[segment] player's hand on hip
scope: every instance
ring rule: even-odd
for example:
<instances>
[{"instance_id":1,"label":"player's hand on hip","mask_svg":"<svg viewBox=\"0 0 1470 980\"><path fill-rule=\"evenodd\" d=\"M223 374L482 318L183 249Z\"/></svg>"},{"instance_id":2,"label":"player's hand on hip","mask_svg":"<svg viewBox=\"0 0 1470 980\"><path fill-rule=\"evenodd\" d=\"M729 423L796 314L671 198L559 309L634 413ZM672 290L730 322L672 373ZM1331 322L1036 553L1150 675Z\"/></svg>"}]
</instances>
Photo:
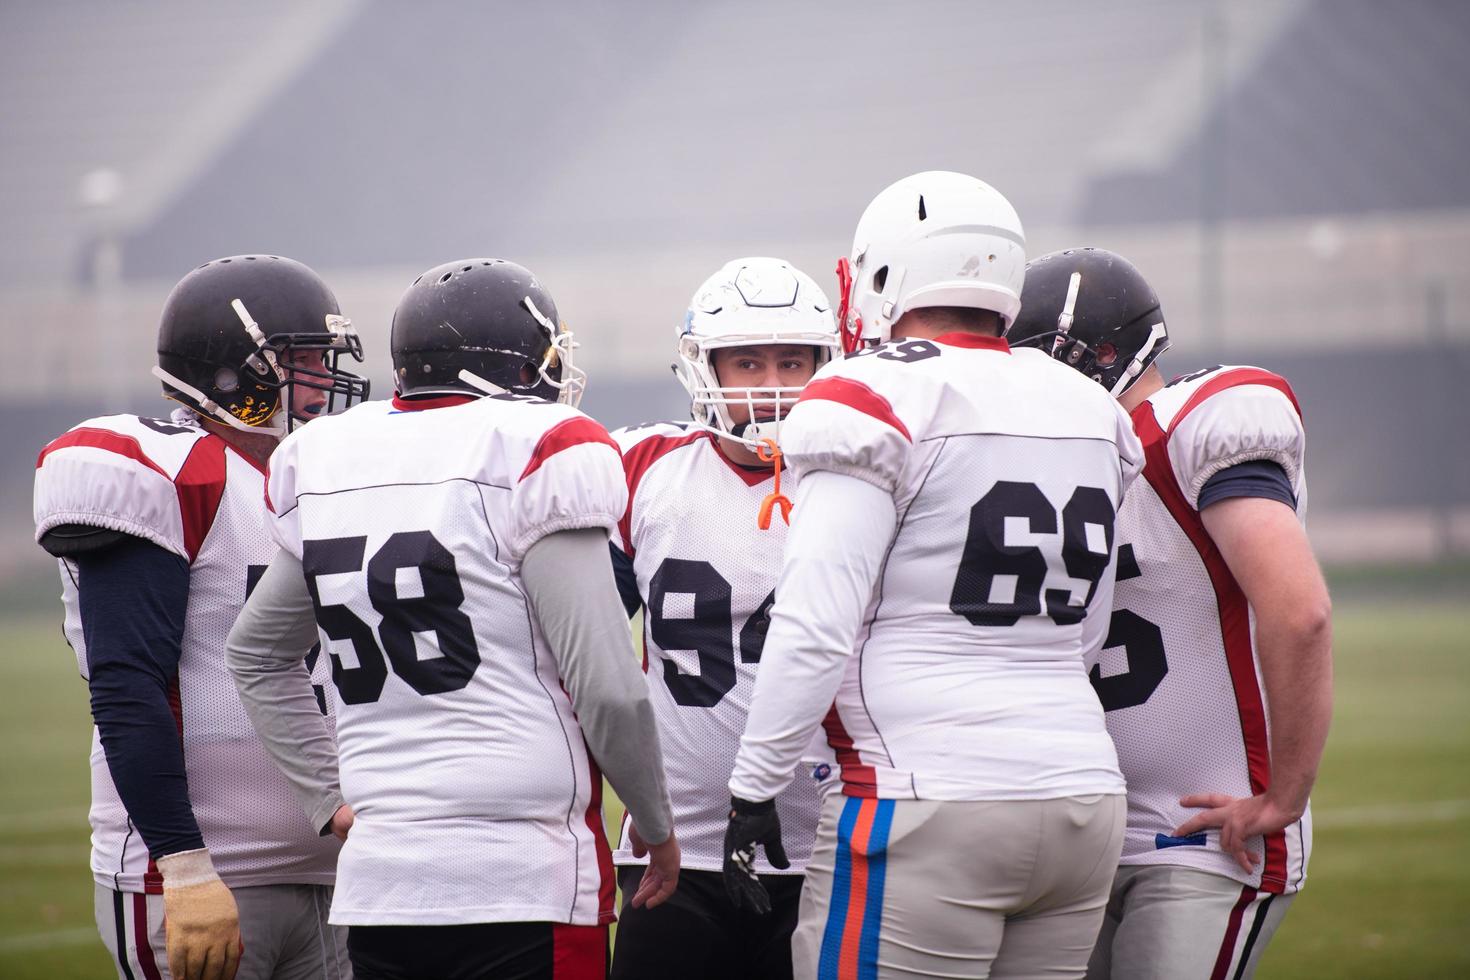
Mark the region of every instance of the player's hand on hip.
<instances>
[{"instance_id":1,"label":"player's hand on hip","mask_svg":"<svg viewBox=\"0 0 1470 980\"><path fill-rule=\"evenodd\" d=\"M355 819L354 813L349 805L344 803L334 813L328 825L329 832L340 840L345 842Z\"/></svg>"},{"instance_id":2,"label":"player's hand on hip","mask_svg":"<svg viewBox=\"0 0 1470 980\"><path fill-rule=\"evenodd\" d=\"M646 844L630 824L634 854L640 857L647 853L650 859L648 866L631 901L635 908L654 908L666 901L676 890L680 869L681 853L675 834L671 831L667 839L659 844ZM643 854L638 853L641 847Z\"/></svg>"},{"instance_id":3,"label":"player's hand on hip","mask_svg":"<svg viewBox=\"0 0 1470 980\"><path fill-rule=\"evenodd\" d=\"M1226 794L1206 793L1186 796L1179 800L1182 806L1204 809L1175 830L1173 836L1184 837L1210 829L1218 829L1221 850L1232 856L1243 870L1251 874L1260 863L1261 856L1247 848L1248 839L1281 830L1302 817L1301 811L1284 808L1267 794L1237 799Z\"/></svg>"},{"instance_id":4,"label":"player's hand on hip","mask_svg":"<svg viewBox=\"0 0 1470 980\"><path fill-rule=\"evenodd\" d=\"M163 881L167 957L173 980L233 980L243 951L237 906L231 893L216 873L207 848L163 856L156 859Z\"/></svg>"},{"instance_id":5,"label":"player's hand on hip","mask_svg":"<svg viewBox=\"0 0 1470 980\"><path fill-rule=\"evenodd\" d=\"M769 914L771 903L767 891L754 870L755 850L757 844L765 848L767 860L774 868L785 869L791 866L782 846L780 822L773 800L754 802L732 797L724 845L723 878L725 889L733 905L740 910L749 910L761 915Z\"/></svg>"}]
</instances>

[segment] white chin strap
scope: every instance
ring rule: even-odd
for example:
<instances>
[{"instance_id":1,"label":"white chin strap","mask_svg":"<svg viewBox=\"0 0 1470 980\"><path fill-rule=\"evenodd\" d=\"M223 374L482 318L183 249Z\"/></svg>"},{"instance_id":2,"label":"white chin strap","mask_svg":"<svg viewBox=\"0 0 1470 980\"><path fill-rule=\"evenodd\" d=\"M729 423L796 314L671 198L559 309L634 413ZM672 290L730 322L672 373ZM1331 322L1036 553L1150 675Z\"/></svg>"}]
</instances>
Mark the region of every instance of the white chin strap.
<instances>
[{"instance_id":1,"label":"white chin strap","mask_svg":"<svg viewBox=\"0 0 1470 980\"><path fill-rule=\"evenodd\" d=\"M1058 317L1057 325L1058 335L1053 340L1051 353L1054 355L1065 343L1069 337L1070 331L1074 321L1074 312L1082 278L1080 272L1073 272L1070 277L1068 289L1063 308Z\"/></svg>"},{"instance_id":2,"label":"white chin strap","mask_svg":"<svg viewBox=\"0 0 1470 980\"><path fill-rule=\"evenodd\" d=\"M1166 332L1165 325L1161 322L1153 325L1148 339L1131 361L1110 392L1113 396L1118 397L1131 386L1145 368L1149 357Z\"/></svg>"},{"instance_id":3,"label":"white chin strap","mask_svg":"<svg viewBox=\"0 0 1470 980\"><path fill-rule=\"evenodd\" d=\"M462 369L457 375L459 380L487 395L498 395L506 393L506 389L496 385L466 369Z\"/></svg>"},{"instance_id":4,"label":"white chin strap","mask_svg":"<svg viewBox=\"0 0 1470 980\"><path fill-rule=\"evenodd\" d=\"M157 365L150 370L155 377L193 399L199 408L214 418L234 428L243 432L282 436L286 434L285 426L278 422L272 425L250 426L240 421L199 390L171 374ZM274 418L280 419L282 411L278 408Z\"/></svg>"}]
</instances>

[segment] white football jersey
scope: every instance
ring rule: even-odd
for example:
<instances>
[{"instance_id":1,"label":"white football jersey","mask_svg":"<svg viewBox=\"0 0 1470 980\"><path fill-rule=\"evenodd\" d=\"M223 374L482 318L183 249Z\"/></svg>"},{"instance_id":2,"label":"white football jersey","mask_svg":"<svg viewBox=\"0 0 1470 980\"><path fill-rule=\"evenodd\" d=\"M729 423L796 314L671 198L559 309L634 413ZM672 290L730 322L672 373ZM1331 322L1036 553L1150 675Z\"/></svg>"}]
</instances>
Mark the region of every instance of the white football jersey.
<instances>
[{"instance_id":1,"label":"white football jersey","mask_svg":"<svg viewBox=\"0 0 1470 980\"><path fill-rule=\"evenodd\" d=\"M828 365L810 383L783 426L783 452L798 477L817 469L852 475L891 493L899 523L826 727L848 796L940 800L1038 799L1124 791L1098 701L1089 688L1083 654L1101 642L1112 600L1116 511L1141 462L1141 450L1121 408L1096 384L1033 349L1011 351L1002 339L949 333L939 340L896 341Z\"/></svg>"},{"instance_id":2,"label":"white football jersey","mask_svg":"<svg viewBox=\"0 0 1470 980\"><path fill-rule=\"evenodd\" d=\"M310 825L294 792L261 744L243 708L225 658L225 641L250 589L277 550L265 528L262 472L253 462L198 426L186 410L167 420L121 415L88 420L50 443L39 456L34 499L37 539L54 526L71 523L105 527L149 540L190 562L189 592L180 662L170 701L182 735L190 804L222 880L234 887L280 883L332 884L338 843ZM92 869L97 883L122 891L159 893L162 882L116 791L95 726L92 744ZM88 664L79 607L76 563L60 559L65 615L64 631L86 679ZM327 670L312 657L313 682L324 684Z\"/></svg>"},{"instance_id":3,"label":"white football jersey","mask_svg":"<svg viewBox=\"0 0 1470 980\"><path fill-rule=\"evenodd\" d=\"M588 926L612 921L614 878L601 815L601 778L525 594L518 570L529 547L553 530L613 526L625 510L626 488L616 445L600 425L570 407L511 394L484 398L370 402L308 425L286 439L271 461L268 485L274 532L283 547L302 558L336 692L342 792L357 817L340 859L331 922L346 925L444 925L507 921L546 921Z\"/></svg>"},{"instance_id":4,"label":"white football jersey","mask_svg":"<svg viewBox=\"0 0 1470 980\"><path fill-rule=\"evenodd\" d=\"M1304 429L1293 393L1283 378L1253 367L1215 368L1176 380L1134 409L1133 422L1145 448L1146 466L1119 516L1120 557L1111 628L1093 675L1128 785L1129 814L1122 864L1182 864L1224 875L1267 892L1295 892L1302 884L1311 841L1310 810L1296 825L1251 844L1265 859L1255 873L1247 874L1220 849L1216 832L1175 839L1171 831L1197 812L1179 806L1180 796L1213 791L1243 798L1264 791L1270 782L1268 714L1253 642L1253 620L1244 596L1205 530L1197 509L1199 493L1211 476L1242 461L1269 460L1282 466L1296 495L1298 516L1305 518Z\"/></svg>"},{"instance_id":5,"label":"white football jersey","mask_svg":"<svg viewBox=\"0 0 1470 980\"><path fill-rule=\"evenodd\" d=\"M723 840L729 813L728 779L745 725L780 568L786 525L777 514L766 531L756 525L761 503L773 486L771 469L742 467L727 459L709 432L667 422L616 431L613 435L623 449L629 492L628 510L619 526L618 541L632 560L644 606L643 631L644 668L659 727L673 813L684 868L718 872L723 866ZM792 785L776 798L789 870L772 869L762 854L755 863L759 873L802 874L812 849L823 784L835 779L831 752L818 743L799 767ZM630 853L625 816L623 846L613 855L616 864L647 864ZM783 480L783 494L792 495L795 483Z\"/></svg>"}]
</instances>

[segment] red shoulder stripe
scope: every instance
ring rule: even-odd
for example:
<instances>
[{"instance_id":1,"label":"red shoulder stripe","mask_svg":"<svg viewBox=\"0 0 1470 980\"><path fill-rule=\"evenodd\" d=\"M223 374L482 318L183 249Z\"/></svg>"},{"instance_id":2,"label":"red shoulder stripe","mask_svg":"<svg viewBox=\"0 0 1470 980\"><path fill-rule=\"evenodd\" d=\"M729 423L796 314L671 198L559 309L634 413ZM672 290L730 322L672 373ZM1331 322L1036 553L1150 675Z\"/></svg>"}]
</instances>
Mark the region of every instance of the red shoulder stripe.
<instances>
[{"instance_id":1,"label":"red shoulder stripe","mask_svg":"<svg viewBox=\"0 0 1470 980\"><path fill-rule=\"evenodd\" d=\"M906 440L912 442L912 438L904 423L894 414L890 401L864 384L848 378L833 377L817 380L807 385L799 398L799 402L811 400L826 400L840 403L888 424L902 434Z\"/></svg>"},{"instance_id":2,"label":"red shoulder stripe","mask_svg":"<svg viewBox=\"0 0 1470 980\"><path fill-rule=\"evenodd\" d=\"M577 445L589 443L600 443L608 446L617 454L620 449L602 425L585 416L578 416L564 420L546 431L536 445L531 458L518 480L523 481L538 469L552 456L559 452Z\"/></svg>"},{"instance_id":3,"label":"red shoulder stripe","mask_svg":"<svg viewBox=\"0 0 1470 980\"><path fill-rule=\"evenodd\" d=\"M626 553L632 556L635 550L631 541L631 516L636 490L643 477L657 459L676 449L689 444L703 437L706 433L702 430L696 430L680 436L655 435L642 440L628 450L622 457L628 489L627 509L619 522L619 529ZM646 654L645 650L645 672L646 668Z\"/></svg>"},{"instance_id":4,"label":"red shoulder stripe","mask_svg":"<svg viewBox=\"0 0 1470 980\"><path fill-rule=\"evenodd\" d=\"M1255 664L1247 599L1206 529L1198 512L1190 506L1175 478L1167 449L1168 437L1159 425L1150 405L1146 400L1133 412L1133 423L1146 452L1143 476L1198 552L1213 586L1227 664L1239 715L1252 795L1264 793L1271 783L1270 760L1266 716ZM1287 876L1287 851L1284 832L1266 835L1261 891L1282 892Z\"/></svg>"},{"instance_id":5,"label":"red shoulder stripe","mask_svg":"<svg viewBox=\"0 0 1470 980\"><path fill-rule=\"evenodd\" d=\"M225 489L226 471L226 443L218 435L210 435L196 442L174 482L182 515L185 546L190 562L194 561L214 521Z\"/></svg>"},{"instance_id":6,"label":"red shoulder stripe","mask_svg":"<svg viewBox=\"0 0 1470 980\"><path fill-rule=\"evenodd\" d=\"M1182 409L1175 415L1169 426L1167 436L1171 434L1188 414L1213 395L1233 387L1255 384L1273 388L1283 393L1291 403L1300 418L1302 414L1300 406L1288 382L1279 375L1257 368L1240 368L1223 372L1202 385L1186 402Z\"/></svg>"},{"instance_id":7,"label":"red shoulder stripe","mask_svg":"<svg viewBox=\"0 0 1470 980\"><path fill-rule=\"evenodd\" d=\"M41 450L36 465L39 470L48 454L69 447L82 447L102 449L132 459L162 475L165 479L169 479L168 474L145 454L136 438L109 430L85 427L72 430L55 439Z\"/></svg>"}]
</instances>

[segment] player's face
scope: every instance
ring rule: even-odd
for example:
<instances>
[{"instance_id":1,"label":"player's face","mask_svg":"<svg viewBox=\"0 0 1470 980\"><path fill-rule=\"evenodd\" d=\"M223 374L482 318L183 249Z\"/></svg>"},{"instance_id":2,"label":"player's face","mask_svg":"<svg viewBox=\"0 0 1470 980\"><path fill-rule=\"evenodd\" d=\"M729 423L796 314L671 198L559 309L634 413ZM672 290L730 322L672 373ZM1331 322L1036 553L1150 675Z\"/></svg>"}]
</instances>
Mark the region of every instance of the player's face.
<instances>
[{"instance_id":1,"label":"player's face","mask_svg":"<svg viewBox=\"0 0 1470 980\"><path fill-rule=\"evenodd\" d=\"M325 409L328 397L328 392L303 384L291 385L291 412L297 419L309 419L319 414ZM324 354L319 350L289 350L284 355L281 362L283 367L293 373L298 370L314 372L319 376L325 372Z\"/></svg>"},{"instance_id":2,"label":"player's face","mask_svg":"<svg viewBox=\"0 0 1470 980\"><path fill-rule=\"evenodd\" d=\"M774 419L777 413L774 395L770 388L800 388L810 380L816 368L816 348L806 345L755 345L717 349L712 352L711 363L719 383L724 388L753 388L756 421ZM752 421L750 405L742 400L731 400L727 405L732 422L737 425Z\"/></svg>"}]
</instances>

